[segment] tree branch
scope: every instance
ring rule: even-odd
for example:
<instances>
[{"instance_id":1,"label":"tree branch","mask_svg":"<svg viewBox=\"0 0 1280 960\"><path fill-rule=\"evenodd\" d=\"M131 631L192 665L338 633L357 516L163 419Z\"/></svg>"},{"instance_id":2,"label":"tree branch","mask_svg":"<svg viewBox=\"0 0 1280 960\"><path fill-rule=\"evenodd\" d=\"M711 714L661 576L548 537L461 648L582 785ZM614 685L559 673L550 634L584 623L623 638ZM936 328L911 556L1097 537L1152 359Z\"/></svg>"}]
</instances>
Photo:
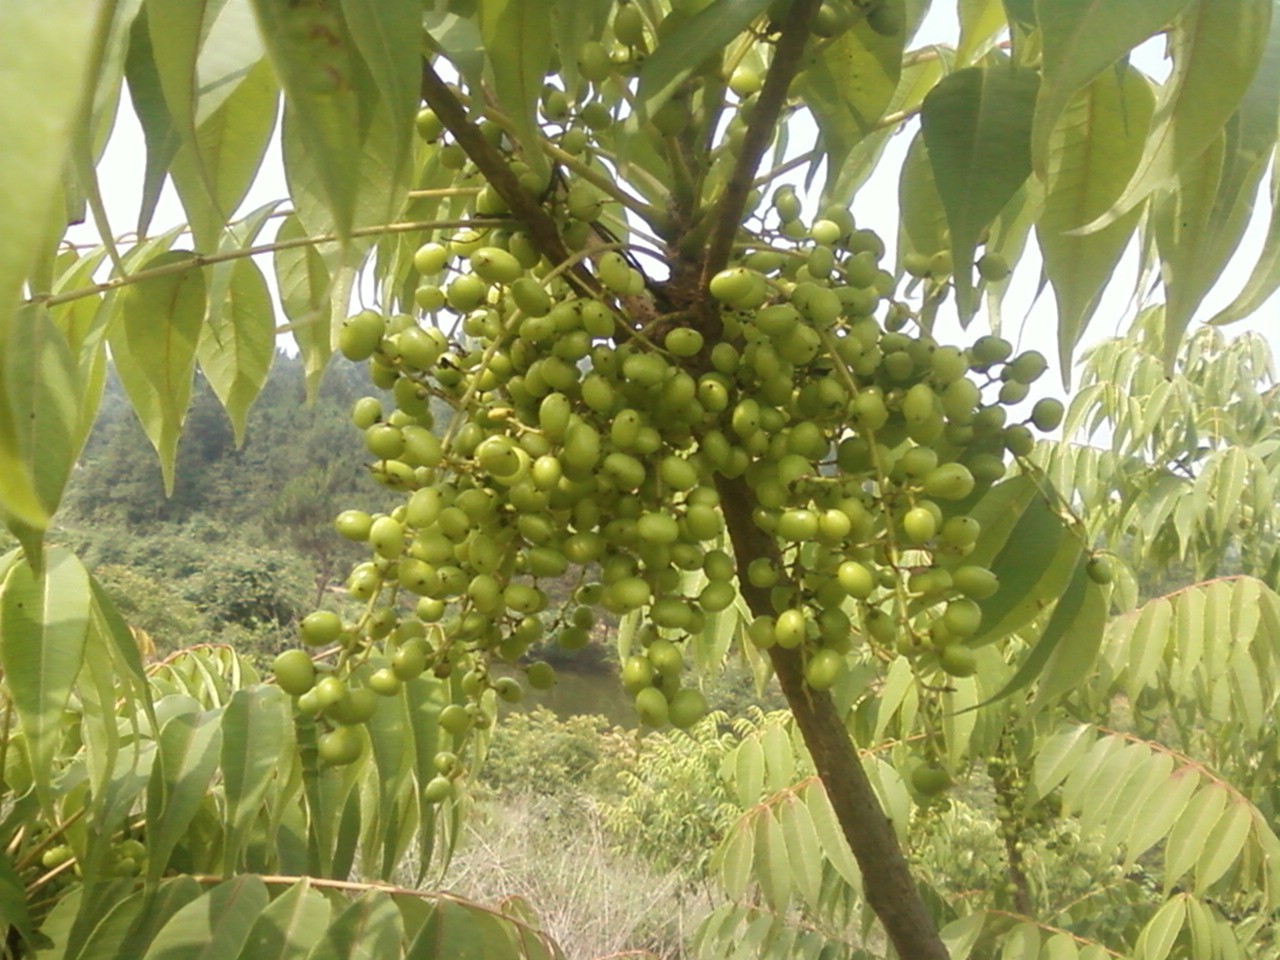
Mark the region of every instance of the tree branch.
<instances>
[{"instance_id":1,"label":"tree branch","mask_svg":"<svg viewBox=\"0 0 1280 960\"><path fill-rule=\"evenodd\" d=\"M705 289L711 277L725 267L728 262L759 164L773 139L791 82L799 70L802 56L810 35L809 24L820 5L820 0L795 0L776 46L774 56L747 127L738 160L725 187L714 215L714 226L703 263L700 286Z\"/></svg>"},{"instance_id":2,"label":"tree branch","mask_svg":"<svg viewBox=\"0 0 1280 960\"><path fill-rule=\"evenodd\" d=\"M773 646L768 651L775 672L849 844L863 874L866 899L879 918L900 957L912 960L948 960L949 955L922 900L891 824L881 807L830 694L806 685L800 651ZM752 517L753 494L743 479L717 478L726 523L740 570L759 557L777 557L777 548L771 537L757 527ZM751 612L757 616L773 613L769 590L752 586L744 577L739 588Z\"/></svg>"},{"instance_id":3,"label":"tree branch","mask_svg":"<svg viewBox=\"0 0 1280 960\"><path fill-rule=\"evenodd\" d=\"M421 88L422 97L475 165L484 179L499 195L507 205L513 216L523 223L537 249L554 265L564 262L570 257L557 226L538 200L525 190L501 153L487 141L477 125L468 120L466 109L425 57L422 65ZM579 263L570 274L588 291L594 293L600 290L597 280Z\"/></svg>"}]
</instances>

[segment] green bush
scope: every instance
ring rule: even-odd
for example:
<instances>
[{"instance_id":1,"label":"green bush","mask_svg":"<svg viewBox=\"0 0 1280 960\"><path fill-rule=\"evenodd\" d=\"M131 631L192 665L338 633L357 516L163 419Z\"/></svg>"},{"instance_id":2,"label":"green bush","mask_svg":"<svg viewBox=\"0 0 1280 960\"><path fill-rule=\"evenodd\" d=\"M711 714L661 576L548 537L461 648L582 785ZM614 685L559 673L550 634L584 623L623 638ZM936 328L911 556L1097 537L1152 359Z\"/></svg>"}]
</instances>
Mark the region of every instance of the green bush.
<instances>
[{"instance_id":1,"label":"green bush","mask_svg":"<svg viewBox=\"0 0 1280 960\"><path fill-rule=\"evenodd\" d=\"M567 796L577 791L609 798L617 794L626 762L629 735L602 715L583 715L562 719L541 705L529 712L512 712L495 728L479 778L480 783L492 793L510 795Z\"/></svg>"}]
</instances>

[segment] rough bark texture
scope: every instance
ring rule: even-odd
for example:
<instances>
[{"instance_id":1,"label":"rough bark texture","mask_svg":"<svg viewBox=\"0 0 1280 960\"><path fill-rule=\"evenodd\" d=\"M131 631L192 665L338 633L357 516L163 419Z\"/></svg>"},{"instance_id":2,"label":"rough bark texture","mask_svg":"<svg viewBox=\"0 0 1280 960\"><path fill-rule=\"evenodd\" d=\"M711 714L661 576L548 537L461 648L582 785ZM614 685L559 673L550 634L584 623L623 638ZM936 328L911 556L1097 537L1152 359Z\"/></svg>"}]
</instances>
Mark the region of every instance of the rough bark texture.
<instances>
[{"instance_id":1,"label":"rough bark texture","mask_svg":"<svg viewBox=\"0 0 1280 960\"><path fill-rule=\"evenodd\" d=\"M921 898L891 824L882 809L858 757L843 720L828 693L812 690L804 681L802 660L798 651L774 647L769 650L772 665L864 879L864 893L902 960L949 960L948 953ZM728 529L741 570L757 557L775 555L776 548L771 538L757 528L751 516L753 497L745 481L723 479L718 483ZM750 610L757 615L773 615L768 590L753 587L744 580L741 589Z\"/></svg>"}]
</instances>

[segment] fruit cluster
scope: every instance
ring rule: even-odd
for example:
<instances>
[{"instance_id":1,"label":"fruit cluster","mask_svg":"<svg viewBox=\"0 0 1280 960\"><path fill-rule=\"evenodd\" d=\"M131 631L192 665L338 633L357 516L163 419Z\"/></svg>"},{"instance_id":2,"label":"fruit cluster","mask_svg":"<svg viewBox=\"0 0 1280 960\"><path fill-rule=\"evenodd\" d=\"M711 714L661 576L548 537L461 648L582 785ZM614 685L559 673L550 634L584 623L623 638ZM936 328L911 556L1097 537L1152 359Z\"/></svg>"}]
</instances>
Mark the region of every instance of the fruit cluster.
<instances>
[{"instance_id":1,"label":"fruit cluster","mask_svg":"<svg viewBox=\"0 0 1280 960\"><path fill-rule=\"evenodd\" d=\"M373 383L391 391L394 409L375 396L358 401L353 412L381 481L406 496L388 515L347 510L336 519L341 535L367 544L373 556L350 573L348 593L365 606L354 622L320 610L301 623L306 645L340 650L340 669L327 673L303 650L288 651L277 660L276 677L304 714L323 716L333 728L319 739L320 755L333 764L357 758L362 740L353 732L386 696L425 671L460 675L469 703L447 708L440 722L457 734L489 719L482 694L518 699L520 683L489 673L493 659L519 666L533 644L550 640L571 651L586 645L597 609L641 618L640 649L623 664L623 679L645 724L688 726L706 711L702 695L683 680L686 643L739 598L738 577L770 593L773 611L753 618L745 634L755 646L801 649L812 688L834 686L855 644L902 652L957 677L974 672L973 654L964 641L981 629L980 603L1000 586L991 570L962 562L982 532L962 508L1005 473L1005 454L1026 455L1034 443L1030 426L1051 431L1063 417L1058 400L1039 400L1026 423L1008 423L1007 407L1021 402L1047 363L1033 350L1014 357L1007 341L985 335L965 350L905 332L911 310L892 298L896 280L881 267L881 239L837 209L800 230L792 193L776 197L777 228L709 282L721 326L713 343L696 327L663 316L640 328L618 306L645 291L645 280L618 249L603 249L592 260L599 291L588 294L543 260L525 235L495 229L422 245L413 261L422 280L414 298L422 314L460 318L453 332L413 316L362 311L345 322L339 344L348 359L370 361ZM740 565L724 535L721 486L740 477L751 491L754 520L777 548ZM549 664L520 666L533 688L555 681ZM571 598L552 611L548 585L572 577ZM594 213L573 208L571 189L560 212L566 225Z\"/></svg>"}]
</instances>

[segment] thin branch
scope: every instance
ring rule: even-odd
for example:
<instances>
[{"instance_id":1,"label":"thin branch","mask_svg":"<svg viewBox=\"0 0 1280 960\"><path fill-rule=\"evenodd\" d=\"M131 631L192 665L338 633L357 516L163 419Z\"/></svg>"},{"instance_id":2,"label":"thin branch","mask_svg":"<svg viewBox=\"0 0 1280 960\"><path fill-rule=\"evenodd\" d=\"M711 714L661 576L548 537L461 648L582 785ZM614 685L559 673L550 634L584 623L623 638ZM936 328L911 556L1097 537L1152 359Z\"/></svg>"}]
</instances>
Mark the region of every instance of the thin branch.
<instances>
[{"instance_id":1,"label":"thin branch","mask_svg":"<svg viewBox=\"0 0 1280 960\"><path fill-rule=\"evenodd\" d=\"M535 246L553 265L564 262L570 258L557 226L538 200L526 191L502 154L486 140L479 128L468 119L465 108L428 60L423 58L420 94L478 169L481 175L506 203L513 216L524 224ZM577 265L570 275L591 293L599 291L599 283L583 266Z\"/></svg>"},{"instance_id":2,"label":"thin branch","mask_svg":"<svg viewBox=\"0 0 1280 960\"><path fill-rule=\"evenodd\" d=\"M820 0L795 0L777 44L774 56L743 139L741 152L716 209L714 224L703 265L700 285L705 288L711 277L724 268L728 262L758 167L773 138L792 81L799 70L803 54L810 35L809 24L820 5Z\"/></svg>"},{"instance_id":3,"label":"thin branch","mask_svg":"<svg viewBox=\"0 0 1280 960\"><path fill-rule=\"evenodd\" d=\"M31 302L41 302L48 306L54 306L158 277L181 273L191 269L282 250L310 246L340 240L336 234L318 235L268 243L215 254L194 254L188 259L114 278L89 286L50 296L32 298ZM357 237L412 232L431 229L500 226L508 222L505 218L469 218L465 219L401 222L374 226L352 230L350 236Z\"/></svg>"}]
</instances>

